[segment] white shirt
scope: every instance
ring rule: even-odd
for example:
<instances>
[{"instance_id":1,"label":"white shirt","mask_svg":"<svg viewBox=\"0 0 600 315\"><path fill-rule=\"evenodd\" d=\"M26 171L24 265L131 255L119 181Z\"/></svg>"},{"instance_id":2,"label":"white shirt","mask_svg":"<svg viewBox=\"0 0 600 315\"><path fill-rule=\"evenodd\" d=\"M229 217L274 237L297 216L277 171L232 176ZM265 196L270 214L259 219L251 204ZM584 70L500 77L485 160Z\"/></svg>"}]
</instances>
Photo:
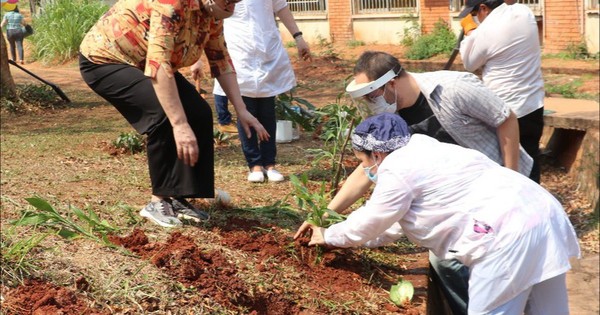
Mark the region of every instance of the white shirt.
<instances>
[{"instance_id":1,"label":"white shirt","mask_svg":"<svg viewBox=\"0 0 600 315\"><path fill-rule=\"evenodd\" d=\"M526 5L516 3L512 5L503 4L493 10L476 29L463 39L460 46L461 57L465 68L469 71L475 71L483 66L482 77L484 84L496 93L513 111L520 118L542 107L545 95L541 67L541 51L539 41L537 23L533 14Z\"/></svg>"},{"instance_id":2,"label":"white shirt","mask_svg":"<svg viewBox=\"0 0 600 315\"><path fill-rule=\"evenodd\" d=\"M296 85L295 75L287 52L283 46L281 36L274 17L275 13L287 6L287 2L283 0L246 0L238 2L235 6L234 15L224 20L224 33L227 47L237 74L237 79L242 96L257 98L262 97L272 97L288 91ZM213 94L225 95L219 83L215 80Z\"/></svg>"},{"instance_id":3,"label":"white shirt","mask_svg":"<svg viewBox=\"0 0 600 315\"><path fill-rule=\"evenodd\" d=\"M559 202L543 188L523 175L500 166L477 151L443 143L424 135L414 134L406 146L395 151L386 157L377 170L378 181L371 197L365 205L349 215L346 221L332 226L325 230L324 238L327 244L338 247L353 247L358 246L377 247L396 240L403 234L416 244L428 248L437 256L444 259L455 258L471 268L470 289L470 306L488 310L500 305L532 285L564 272L570 268L568 256L579 256L579 248L575 232ZM482 268L488 275L483 279L472 275L481 273ZM476 232L475 225L480 230L490 227L489 233ZM530 239L532 234L538 242L519 240ZM477 294L487 289L485 296ZM490 256L493 261L486 260Z\"/></svg>"}]
</instances>

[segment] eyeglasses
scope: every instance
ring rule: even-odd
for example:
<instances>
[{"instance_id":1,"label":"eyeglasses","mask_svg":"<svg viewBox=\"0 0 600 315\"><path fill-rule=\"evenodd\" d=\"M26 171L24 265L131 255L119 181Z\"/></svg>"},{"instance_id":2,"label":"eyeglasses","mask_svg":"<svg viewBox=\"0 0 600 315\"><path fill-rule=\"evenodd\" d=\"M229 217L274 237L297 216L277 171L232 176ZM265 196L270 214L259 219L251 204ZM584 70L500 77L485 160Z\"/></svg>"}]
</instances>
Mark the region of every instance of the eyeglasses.
<instances>
[{"instance_id":1,"label":"eyeglasses","mask_svg":"<svg viewBox=\"0 0 600 315\"><path fill-rule=\"evenodd\" d=\"M385 85L384 86L373 91L363 96L364 99L369 102L373 102L373 100L383 94Z\"/></svg>"}]
</instances>

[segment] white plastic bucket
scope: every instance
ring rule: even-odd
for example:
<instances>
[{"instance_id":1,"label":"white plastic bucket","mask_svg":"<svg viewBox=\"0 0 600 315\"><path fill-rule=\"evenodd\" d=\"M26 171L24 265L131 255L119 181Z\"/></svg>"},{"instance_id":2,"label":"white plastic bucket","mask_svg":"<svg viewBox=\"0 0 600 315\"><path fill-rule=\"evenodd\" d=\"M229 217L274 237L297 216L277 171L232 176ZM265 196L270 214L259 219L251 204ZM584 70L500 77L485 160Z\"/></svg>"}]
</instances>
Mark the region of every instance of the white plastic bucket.
<instances>
[{"instance_id":1,"label":"white plastic bucket","mask_svg":"<svg viewBox=\"0 0 600 315\"><path fill-rule=\"evenodd\" d=\"M276 142L279 143L284 143L291 142L293 139L293 132L292 121L284 120L278 120L277 122L276 135Z\"/></svg>"}]
</instances>

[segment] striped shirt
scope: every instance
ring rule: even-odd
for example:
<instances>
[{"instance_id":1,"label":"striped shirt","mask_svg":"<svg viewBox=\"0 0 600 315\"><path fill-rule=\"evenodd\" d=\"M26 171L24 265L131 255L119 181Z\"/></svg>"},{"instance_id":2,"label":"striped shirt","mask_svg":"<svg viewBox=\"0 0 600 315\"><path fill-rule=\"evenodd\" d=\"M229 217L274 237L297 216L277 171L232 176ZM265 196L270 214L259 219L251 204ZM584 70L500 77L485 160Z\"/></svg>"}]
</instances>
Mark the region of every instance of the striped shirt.
<instances>
[{"instance_id":1,"label":"striped shirt","mask_svg":"<svg viewBox=\"0 0 600 315\"><path fill-rule=\"evenodd\" d=\"M510 108L474 75L466 72L446 71L423 73L410 73L414 78L428 101L432 110L442 126L461 146L477 150L499 164L503 166L503 158L496 130L510 115ZM532 158L520 146L519 173L529 176L533 162Z\"/></svg>"},{"instance_id":2,"label":"striped shirt","mask_svg":"<svg viewBox=\"0 0 600 315\"><path fill-rule=\"evenodd\" d=\"M21 29L22 25L23 17L20 13L12 11L8 12L4 15L4 20L8 21L7 22L7 27L6 25L7 30L20 29Z\"/></svg>"}]
</instances>

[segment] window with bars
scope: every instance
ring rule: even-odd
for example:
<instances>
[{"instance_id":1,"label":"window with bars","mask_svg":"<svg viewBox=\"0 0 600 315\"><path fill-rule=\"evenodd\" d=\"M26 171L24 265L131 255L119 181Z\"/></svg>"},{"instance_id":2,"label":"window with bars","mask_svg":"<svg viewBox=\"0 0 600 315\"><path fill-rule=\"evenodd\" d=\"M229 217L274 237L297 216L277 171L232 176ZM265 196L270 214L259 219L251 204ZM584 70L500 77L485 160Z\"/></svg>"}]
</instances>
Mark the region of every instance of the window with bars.
<instances>
[{"instance_id":1,"label":"window with bars","mask_svg":"<svg viewBox=\"0 0 600 315\"><path fill-rule=\"evenodd\" d=\"M418 0L353 0L353 13L356 14L383 13L417 13L417 4Z\"/></svg>"},{"instance_id":2,"label":"window with bars","mask_svg":"<svg viewBox=\"0 0 600 315\"><path fill-rule=\"evenodd\" d=\"M516 2L529 6L534 13L537 14L541 14L542 0L519 0ZM463 8L465 4L466 0L451 0L450 3L450 10L454 12L460 12ZM594 1L598 2L598 0L587 0L590 1Z\"/></svg>"},{"instance_id":3,"label":"window with bars","mask_svg":"<svg viewBox=\"0 0 600 315\"><path fill-rule=\"evenodd\" d=\"M586 9L589 10L598 10L600 6L599 4L600 0L587 0L587 5Z\"/></svg>"},{"instance_id":4,"label":"window with bars","mask_svg":"<svg viewBox=\"0 0 600 315\"><path fill-rule=\"evenodd\" d=\"M292 12L296 15L306 15L323 14L327 13L326 0L287 0L288 6Z\"/></svg>"}]
</instances>

